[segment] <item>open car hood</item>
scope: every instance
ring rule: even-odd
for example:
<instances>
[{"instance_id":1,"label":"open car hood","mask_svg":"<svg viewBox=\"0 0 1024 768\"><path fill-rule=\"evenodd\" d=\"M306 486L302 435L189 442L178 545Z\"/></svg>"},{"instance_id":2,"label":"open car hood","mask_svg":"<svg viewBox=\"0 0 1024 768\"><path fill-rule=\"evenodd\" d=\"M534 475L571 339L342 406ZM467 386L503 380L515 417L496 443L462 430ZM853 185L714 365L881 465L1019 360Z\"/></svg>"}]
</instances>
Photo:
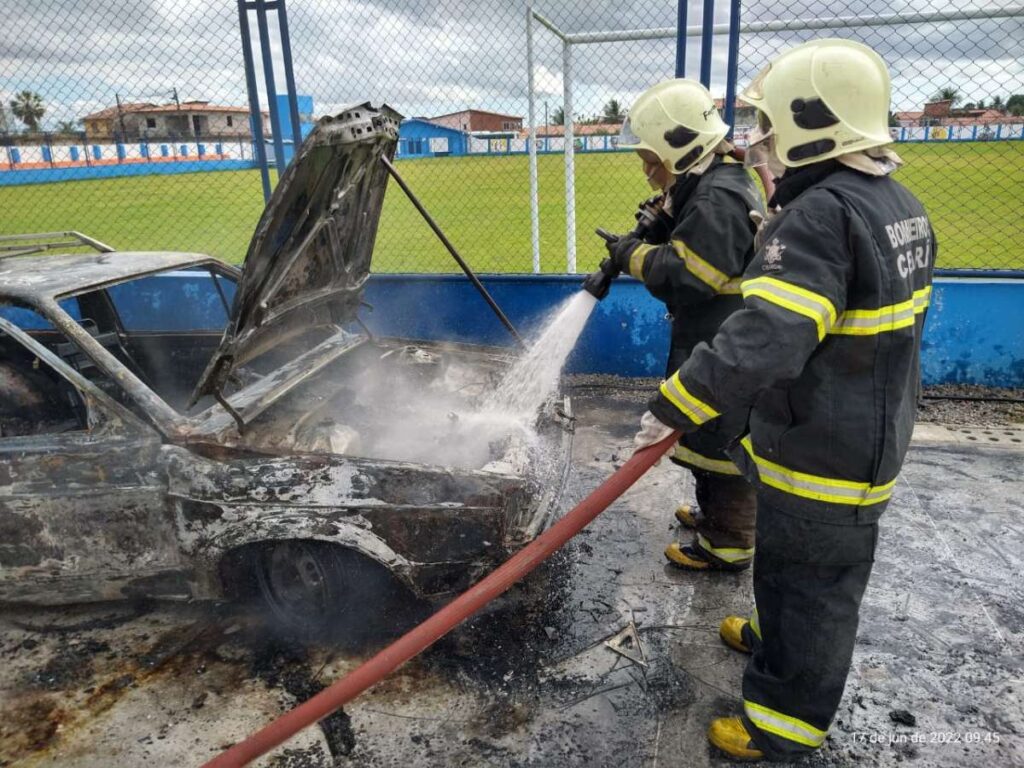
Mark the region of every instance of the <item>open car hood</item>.
<instances>
[{"instance_id":1,"label":"open car hood","mask_svg":"<svg viewBox=\"0 0 1024 768\"><path fill-rule=\"evenodd\" d=\"M317 326L340 325L354 321L369 270L388 174L379 156L394 157L401 115L386 105L376 108L364 102L318 122L283 175L263 213L248 248L230 319L220 344L193 392L192 404L208 393L218 397L236 367Z\"/></svg>"}]
</instances>

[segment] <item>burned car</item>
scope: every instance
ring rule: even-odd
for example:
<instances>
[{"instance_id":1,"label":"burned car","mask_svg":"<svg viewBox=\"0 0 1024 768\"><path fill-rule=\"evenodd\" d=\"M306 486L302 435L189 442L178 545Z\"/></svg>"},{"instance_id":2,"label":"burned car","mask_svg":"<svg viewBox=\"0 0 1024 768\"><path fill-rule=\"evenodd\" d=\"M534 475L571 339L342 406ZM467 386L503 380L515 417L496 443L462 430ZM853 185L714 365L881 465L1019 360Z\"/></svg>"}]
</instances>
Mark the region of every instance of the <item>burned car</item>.
<instances>
[{"instance_id":1,"label":"burned car","mask_svg":"<svg viewBox=\"0 0 1024 768\"><path fill-rule=\"evenodd\" d=\"M439 602L465 588L545 527L556 510L568 467L571 433L568 402L555 394L530 423L489 415L479 408L515 361L509 349L373 337L358 317L387 179L380 156L393 157L399 117L389 109L361 105L319 122L282 178L258 225L241 270L199 253L120 252L88 239L99 252L31 256L20 238L7 238L0 274L0 602L62 604L139 597L177 599L261 598L273 614L286 622L313 624L367 599L366 574L395 578L417 597Z\"/></svg>"}]
</instances>

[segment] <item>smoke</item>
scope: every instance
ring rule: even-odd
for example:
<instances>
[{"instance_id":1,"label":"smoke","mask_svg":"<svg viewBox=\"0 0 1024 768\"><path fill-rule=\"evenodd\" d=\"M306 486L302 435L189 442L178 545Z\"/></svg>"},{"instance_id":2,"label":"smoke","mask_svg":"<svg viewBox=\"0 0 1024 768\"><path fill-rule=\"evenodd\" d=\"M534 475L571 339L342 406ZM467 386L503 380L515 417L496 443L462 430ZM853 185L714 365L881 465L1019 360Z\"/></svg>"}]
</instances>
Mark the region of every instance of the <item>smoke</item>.
<instances>
[{"instance_id":1,"label":"smoke","mask_svg":"<svg viewBox=\"0 0 1024 768\"><path fill-rule=\"evenodd\" d=\"M329 427L345 445L332 445L333 450L370 457L460 468L484 468L517 473L525 472L544 450L537 432L538 416L543 406L556 394L562 369L597 301L582 291L562 303L547 317L523 354L509 368L496 359L472 360L443 350L435 352L409 346L378 353L378 359L363 366L337 401L339 412L331 414L330 423L352 428L341 434L336 426ZM305 434L296 436L301 443L322 437L313 433L325 424L304 426Z\"/></svg>"}]
</instances>

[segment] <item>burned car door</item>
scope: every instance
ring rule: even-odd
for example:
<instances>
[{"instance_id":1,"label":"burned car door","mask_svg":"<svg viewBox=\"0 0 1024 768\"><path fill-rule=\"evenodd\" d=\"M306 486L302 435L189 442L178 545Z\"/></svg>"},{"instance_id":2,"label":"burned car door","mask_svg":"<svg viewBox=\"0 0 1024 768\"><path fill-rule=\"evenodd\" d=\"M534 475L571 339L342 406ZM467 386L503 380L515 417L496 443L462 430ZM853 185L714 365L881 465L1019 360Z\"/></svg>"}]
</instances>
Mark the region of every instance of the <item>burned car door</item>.
<instances>
[{"instance_id":1,"label":"burned car door","mask_svg":"<svg viewBox=\"0 0 1024 768\"><path fill-rule=\"evenodd\" d=\"M187 593L164 479L158 469L161 436L124 409L21 329L0 316L0 378L5 406L0 410L0 601L56 604L125 598L137 594L172 596Z\"/></svg>"}]
</instances>

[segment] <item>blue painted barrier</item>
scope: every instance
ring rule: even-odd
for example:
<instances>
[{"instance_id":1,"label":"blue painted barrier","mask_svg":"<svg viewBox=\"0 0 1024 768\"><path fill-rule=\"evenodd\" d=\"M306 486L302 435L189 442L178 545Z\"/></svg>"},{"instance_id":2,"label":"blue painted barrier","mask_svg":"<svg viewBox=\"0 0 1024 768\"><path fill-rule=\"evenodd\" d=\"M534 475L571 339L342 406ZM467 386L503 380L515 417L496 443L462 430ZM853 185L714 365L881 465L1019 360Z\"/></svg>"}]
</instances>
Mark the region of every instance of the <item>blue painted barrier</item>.
<instances>
[{"instance_id":1,"label":"blue painted barrier","mask_svg":"<svg viewBox=\"0 0 1024 768\"><path fill-rule=\"evenodd\" d=\"M0 187L50 183L67 181L119 177L153 175L167 175L216 171L227 171L248 170L257 166L253 160L207 160L198 160L158 163L133 163L78 167L11 170L0 172Z\"/></svg>"},{"instance_id":2,"label":"blue painted barrier","mask_svg":"<svg viewBox=\"0 0 1024 768\"><path fill-rule=\"evenodd\" d=\"M973 383L994 386L1024 386L1024 279L959 277L936 279L922 353L922 372L925 383ZM361 314L370 329L377 334L500 345L510 344L509 336L468 281L462 275L377 275L369 278L365 298L375 309ZM571 372L618 374L624 376L663 376L669 341L669 328L664 305L649 295L638 281L625 277L618 280L608 297L598 305L568 363ZM577 290L584 276L552 275L531 276L491 275L480 278L521 333L539 327L554 306Z\"/></svg>"}]
</instances>

